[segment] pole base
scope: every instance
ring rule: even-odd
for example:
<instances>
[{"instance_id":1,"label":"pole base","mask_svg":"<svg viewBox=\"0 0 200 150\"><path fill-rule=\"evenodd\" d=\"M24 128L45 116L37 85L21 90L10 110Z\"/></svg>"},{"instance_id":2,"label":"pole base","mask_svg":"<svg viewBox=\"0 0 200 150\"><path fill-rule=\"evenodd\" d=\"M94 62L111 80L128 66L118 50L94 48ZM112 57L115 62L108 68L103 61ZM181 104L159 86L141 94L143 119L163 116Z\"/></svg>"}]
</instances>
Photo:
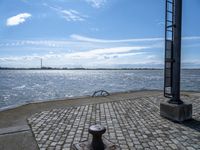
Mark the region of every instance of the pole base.
<instances>
[{"instance_id":1,"label":"pole base","mask_svg":"<svg viewBox=\"0 0 200 150\"><path fill-rule=\"evenodd\" d=\"M173 99L171 99L167 102L171 104L175 104L179 105L184 103L182 100L178 99L179 100L175 99L171 98Z\"/></svg>"},{"instance_id":2,"label":"pole base","mask_svg":"<svg viewBox=\"0 0 200 150\"><path fill-rule=\"evenodd\" d=\"M167 102L162 102L164 103L160 103L160 114L161 116L176 122L182 122L186 120L192 119L192 104L187 104L185 103L181 104L177 105L179 104L174 104Z\"/></svg>"}]
</instances>

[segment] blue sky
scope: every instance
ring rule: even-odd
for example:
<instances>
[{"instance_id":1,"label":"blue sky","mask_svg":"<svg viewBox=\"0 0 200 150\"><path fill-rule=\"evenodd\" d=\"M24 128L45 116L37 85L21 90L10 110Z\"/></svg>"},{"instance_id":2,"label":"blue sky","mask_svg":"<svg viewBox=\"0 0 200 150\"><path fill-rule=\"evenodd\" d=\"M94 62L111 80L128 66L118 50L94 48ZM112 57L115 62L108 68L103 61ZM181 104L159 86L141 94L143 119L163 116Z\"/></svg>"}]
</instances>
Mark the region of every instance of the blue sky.
<instances>
[{"instance_id":1,"label":"blue sky","mask_svg":"<svg viewBox=\"0 0 200 150\"><path fill-rule=\"evenodd\" d=\"M0 0L0 66L5 67L39 67L41 57L45 66L58 67L163 67L164 49L164 27L165 5L165 0L36 0ZM183 0L183 28L182 33L183 37L182 42L182 67L200 68L200 15L200 0Z\"/></svg>"}]
</instances>

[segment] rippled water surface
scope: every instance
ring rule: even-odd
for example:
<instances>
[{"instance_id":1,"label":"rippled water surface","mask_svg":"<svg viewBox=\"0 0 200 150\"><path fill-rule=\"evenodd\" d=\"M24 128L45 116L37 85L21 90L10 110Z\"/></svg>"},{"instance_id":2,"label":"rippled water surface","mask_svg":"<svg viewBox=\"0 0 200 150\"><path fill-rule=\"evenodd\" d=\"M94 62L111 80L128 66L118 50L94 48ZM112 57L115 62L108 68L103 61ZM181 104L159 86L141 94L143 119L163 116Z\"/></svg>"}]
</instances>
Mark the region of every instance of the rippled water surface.
<instances>
[{"instance_id":1,"label":"rippled water surface","mask_svg":"<svg viewBox=\"0 0 200 150\"><path fill-rule=\"evenodd\" d=\"M95 90L103 89L111 93L114 92L119 92L137 90L147 89L154 90L152 89L163 90L163 70L0 70L0 109L37 101L41 101L69 97L92 95ZM200 70L182 70L182 89L185 90L200 91Z\"/></svg>"}]
</instances>

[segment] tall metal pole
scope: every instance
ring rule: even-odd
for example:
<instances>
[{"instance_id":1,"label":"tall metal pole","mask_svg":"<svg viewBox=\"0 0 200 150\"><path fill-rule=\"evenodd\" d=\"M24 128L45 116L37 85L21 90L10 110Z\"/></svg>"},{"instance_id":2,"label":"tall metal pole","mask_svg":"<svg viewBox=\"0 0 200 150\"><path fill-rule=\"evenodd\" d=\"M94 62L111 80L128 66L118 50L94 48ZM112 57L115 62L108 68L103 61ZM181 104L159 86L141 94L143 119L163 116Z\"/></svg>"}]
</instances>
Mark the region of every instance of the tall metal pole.
<instances>
[{"instance_id":1,"label":"tall metal pole","mask_svg":"<svg viewBox=\"0 0 200 150\"><path fill-rule=\"evenodd\" d=\"M165 39L165 76L164 93L166 97L171 98L167 103L165 102L161 102L160 105L160 115L171 120L181 122L192 118L192 104L184 103L181 101L180 96L180 83L181 61L181 36L182 14L182 0L166 0L166 4L168 5L166 8L166 25L165 30L166 34L173 33L169 36L170 38L169 39L166 35ZM169 88L169 92L167 91Z\"/></svg>"},{"instance_id":2,"label":"tall metal pole","mask_svg":"<svg viewBox=\"0 0 200 150\"><path fill-rule=\"evenodd\" d=\"M42 58L41 59L41 70L43 66Z\"/></svg>"},{"instance_id":3,"label":"tall metal pole","mask_svg":"<svg viewBox=\"0 0 200 150\"><path fill-rule=\"evenodd\" d=\"M174 59L173 68L173 74L172 91L172 99L168 102L171 103L176 104L180 104L184 103L180 100L180 82L181 64L181 33L182 27L181 29L182 23L182 0L175 0L175 7L174 22L175 24L173 29L174 31L174 37L173 42L174 40L173 49L173 61Z\"/></svg>"}]
</instances>

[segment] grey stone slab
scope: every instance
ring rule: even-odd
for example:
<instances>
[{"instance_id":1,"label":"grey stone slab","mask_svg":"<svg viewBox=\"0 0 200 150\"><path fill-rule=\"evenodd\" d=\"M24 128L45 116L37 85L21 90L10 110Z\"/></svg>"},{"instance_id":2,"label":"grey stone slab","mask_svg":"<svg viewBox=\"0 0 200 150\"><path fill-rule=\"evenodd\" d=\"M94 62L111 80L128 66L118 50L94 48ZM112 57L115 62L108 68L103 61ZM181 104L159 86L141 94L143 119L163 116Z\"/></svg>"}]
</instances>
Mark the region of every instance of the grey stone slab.
<instances>
[{"instance_id":1,"label":"grey stone slab","mask_svg":"<svg viewBox=\"0 0 200 150\"><path fill-rule=\"evenodd\" d=\"M0 150L38 150L38 147L36 141L35 141L31 132L32 131L27 131L23 132L19 132L10 134L3 135L0 135Z\"/></svg>"},{"instance_id":2,"label":"grey stone slab","mask_svg":"<svg viewBox=\"0 0 200 150\"><path fill-rule=\"evenodd\" d=\"M27 125L21 125L19 126L15 126L4 128L0 128L0 135L8 134L18 132L26 131L30 130L29 126Z\"/></svg>"}]
</instances>

